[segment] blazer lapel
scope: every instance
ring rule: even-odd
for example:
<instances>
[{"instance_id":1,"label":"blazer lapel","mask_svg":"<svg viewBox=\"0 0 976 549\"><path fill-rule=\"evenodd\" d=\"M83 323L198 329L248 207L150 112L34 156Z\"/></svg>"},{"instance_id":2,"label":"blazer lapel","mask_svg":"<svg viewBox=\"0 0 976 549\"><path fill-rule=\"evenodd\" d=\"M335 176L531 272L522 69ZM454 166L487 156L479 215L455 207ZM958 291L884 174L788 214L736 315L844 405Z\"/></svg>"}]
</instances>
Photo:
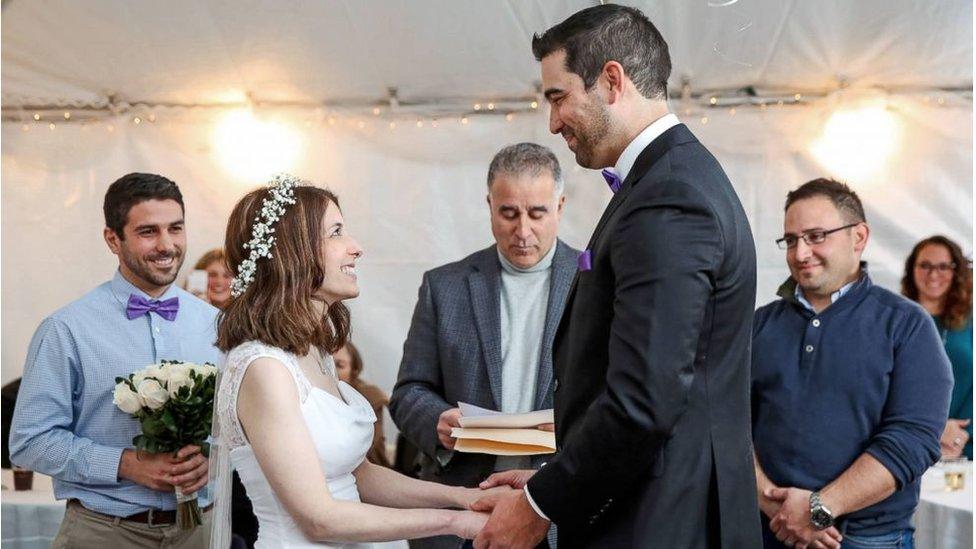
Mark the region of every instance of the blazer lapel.
<instances>
[{"instance_id":1,"label":"blazer lapel","mask_svg":"<svg viewBox=\"0 0 976 549\"><path fill-rule=\"evenodd\" d=\"M502 374L500 311L500 276L496 248L492 246L483 256L468 276L469 291L478 334L487 370L490 388L496 409L500 409L502 398Z\"/></svg>"},{"instance_id":2,"label":"blazer lapel","mask_svg":"<svg viewBox=\"0 0 976 549\"><path fill-rule=\"evenodd\" d=\"M535 409L542 409L550 393L553 376L553 370L552 355L554 336L564 311L567 299L559 297L566 295L576 272L576 257L571 248L557 238L556 244L557 248L554 256L551 270L549 296L543 334L542 353L540 359L535 402Z\"/></svg>"},{"instance_id":3,"label":"blazer lapel","mask_svg":"<svg viewBox=\"0 0 976 549\"><path fill-rule=\"evenodd\" d=\"M685 143L697 141L695 137L684 124L679 124L670 128L655 139L641 152L620 188L614 195L602 215L585 249L591 251L599 238L607 222L615 211L625 200L627 196L641 178L673 147ZM577 270L571 284L566 302L567 308L574 297L579 276L579 271ZM557 328L557 334L562 331ZM559 325L563 324L560 320Z\"/></svg>"}]
</instances>

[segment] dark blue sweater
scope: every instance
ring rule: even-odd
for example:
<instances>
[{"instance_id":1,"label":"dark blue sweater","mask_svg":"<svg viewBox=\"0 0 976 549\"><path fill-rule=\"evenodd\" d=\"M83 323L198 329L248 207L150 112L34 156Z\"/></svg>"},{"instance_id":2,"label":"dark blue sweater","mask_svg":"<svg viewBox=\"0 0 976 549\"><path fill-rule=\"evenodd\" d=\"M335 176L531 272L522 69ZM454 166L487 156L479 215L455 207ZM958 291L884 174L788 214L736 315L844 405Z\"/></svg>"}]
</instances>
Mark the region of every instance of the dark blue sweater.
<instances>
[{"instance_id":1,"label":"dark blue sweater","mask_svg":"<svg viewBox=\"0 0 976 549\"><path fill-rule=\"evenodd\" d=\"M865 451L885 466L897 481L897 491L887 499L842 517L844 530L852 534L871 535L911 528L911 518L919 498L919 478L940 456L939 439L945 425L952 382L951 367L932 319L918 304L872 284L866 272L850 290L818 315L800 305L794 297L795 282L787 281L780 290L781 299L758 309L754 323L752 401L754 443L757 457L770 480L780 486L819 490L841 475Z\"/></svg>"}]
</instances>

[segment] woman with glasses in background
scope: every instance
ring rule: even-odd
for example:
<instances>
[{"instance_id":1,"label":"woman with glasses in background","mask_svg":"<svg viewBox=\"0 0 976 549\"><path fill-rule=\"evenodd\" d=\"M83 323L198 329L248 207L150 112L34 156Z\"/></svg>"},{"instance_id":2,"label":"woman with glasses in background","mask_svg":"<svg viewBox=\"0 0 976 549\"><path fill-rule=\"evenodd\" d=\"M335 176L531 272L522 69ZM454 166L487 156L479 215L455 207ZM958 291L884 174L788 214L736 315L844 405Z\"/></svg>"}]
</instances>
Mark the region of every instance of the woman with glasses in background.
<instances>
[{"instance_id":1,"label":"woman with glasses in background","mask_svg":"<svg viewBox=\"0 0 976 549\"><path fill-rule=\"evenodd\" d=\"M942 454L947 457L965 456L972 460L973 372L972 268L958 244L943 236L932 236L916 244L906 261L904 274L901 282L903 295L919 303L933 316L952 366L955 379L951 399L947 424L941 439Z\"/></svg>"}]
</instances>

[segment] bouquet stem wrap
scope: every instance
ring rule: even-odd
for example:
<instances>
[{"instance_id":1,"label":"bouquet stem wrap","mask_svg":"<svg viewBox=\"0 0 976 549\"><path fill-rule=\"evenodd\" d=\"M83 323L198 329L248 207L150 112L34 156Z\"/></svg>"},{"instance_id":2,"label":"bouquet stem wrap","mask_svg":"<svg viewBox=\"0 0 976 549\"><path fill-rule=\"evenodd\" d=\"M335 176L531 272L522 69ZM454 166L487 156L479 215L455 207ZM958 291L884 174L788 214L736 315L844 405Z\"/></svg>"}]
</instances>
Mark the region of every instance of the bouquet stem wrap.
<instances>
[{"instance_id":1,"label":"bouquet stem wrap","mask_svg":"<svg viewBox=\"0 0 976 549\"><path fill-rule=\"evenodd\" d=\"M177 503L177 526L182 530L191 530L197 526L202 525L202 513L199 507L198 501L198 497L196 493L187 495L183 493L180 486L174 487Z\"/></svg>"}]
</instances>

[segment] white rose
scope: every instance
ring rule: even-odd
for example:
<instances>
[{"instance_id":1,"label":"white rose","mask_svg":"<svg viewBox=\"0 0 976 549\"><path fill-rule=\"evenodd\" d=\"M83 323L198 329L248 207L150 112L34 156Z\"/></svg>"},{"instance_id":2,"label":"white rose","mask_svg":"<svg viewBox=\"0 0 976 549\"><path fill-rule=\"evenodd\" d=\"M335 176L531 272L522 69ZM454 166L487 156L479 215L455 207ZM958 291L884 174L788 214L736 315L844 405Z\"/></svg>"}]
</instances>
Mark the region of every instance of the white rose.
<instances>
[{"instance_id":1,"label":"white rose","mask_svg":"<svg viewBox=\"0 0 976 549\"><path fill-rule=\"evenodd\" d=\"M135 414L141 409L142 405L138 394L130 388L128 384L124 382L120 382L115 387L113 398L113 403L124 412L131 414Z\"/></svg>"},{"instance_id":2,"label":"white rose","mask_svg":"<svg viewBox=\"0 0 976 549\"><path fill-rule=\"evenodd\" d=\"M161 384L166 382L167 378L165 368L162 368L156 365L151 365L134 373L132 380L134 386L138 388L141 385L142 381L148 378L154 378L160 382Z\"/></svg>"},{"instance_id":3,"label":"white rose","mask_svg":"<svg viewBox=\"0 0 976 549\"><path fill-rule=\"evenodd\" d=\"M166 366L167 374L167 386L168 393L171 398L175 398L179 390L183 387L188 387L192 390L194 383L191 374L193 370L191 366L187 364L171 364Z\"/></svg>"},{"instance_id":4,"label":"white rose","mask_svg":"<svg viewBox=\"0 0 976 549\"><path fill-rule=\"evenodd\" d=\"M205 365L195 365L194 369L197 373L205 378L211 376L217 375L218 370L215 366L211 365L203 364Z\"/></svg>"},{"instance_id":5,"label":"white rose","mask_svg":"<svg viewBox=\"0 0 976 549\"><path fill-rule=\"evenodd\" d=\"M138 394L145 406L152 410L156 410L162 407L169 399L168 393L158 381L154 379L144 379L138 386Z\"/></svg>"}]
</instances>

